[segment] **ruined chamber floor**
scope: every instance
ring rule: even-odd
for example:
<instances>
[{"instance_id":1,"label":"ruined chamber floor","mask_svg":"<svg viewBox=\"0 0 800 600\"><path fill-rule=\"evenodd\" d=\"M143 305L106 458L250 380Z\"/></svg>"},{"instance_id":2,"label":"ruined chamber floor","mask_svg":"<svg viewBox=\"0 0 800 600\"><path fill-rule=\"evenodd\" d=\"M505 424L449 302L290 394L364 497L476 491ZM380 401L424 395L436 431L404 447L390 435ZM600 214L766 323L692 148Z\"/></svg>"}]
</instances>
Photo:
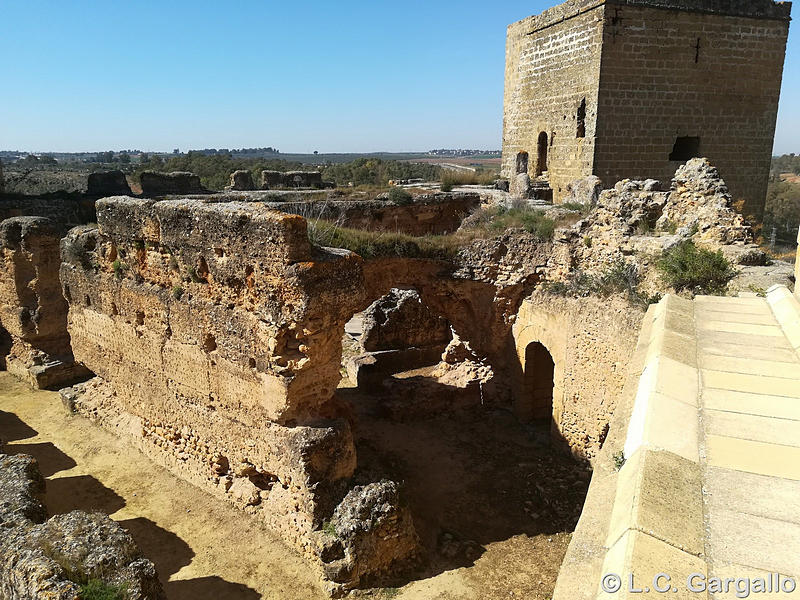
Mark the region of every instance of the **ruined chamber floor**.
<instances>
[{"instance_id":1,"label":"ruined chamber floor","mask_svg":"<svg viewBox=\"0 0 800 600\"><path fill-rule=\"evenodd\" d=\"M525 427L506 411L478 408L419 419L410 414L397 421L397 406L387 413L381 393L364 393L344 381L336 395L351 405L357 421L355 430L359 464L356 477L368 481L385 477L404 482L404 496L409 503L416 528L422 540L428 560L423 570L387 584L399 587L398 599L505 599L550 600L558 573L585 498L590 476L569 457L550 447L548 423ZM389 399L397 402L397 395L413 397L414 379L427 376L425 368L396 376L411 386ZM357 594L380 598L380 594Z\"/></svg>"},{"instance_id":2,"label":"ruined chamber floor","mask_svg":"<svg viewBox=\"0 0 800 600\"><path fill-rule=\"evenodd\" d=\"M423 570L388 584L399 587L355 592L358 597L456 600L525 598L532 600L549 599L589 482L569 459L543 445L544 432L519 426L507 413L477 411L398 423L383 416L377 398L363 398L357 389L339 389L358 408L359 477L390 476L404 480L413 515L429 559ZM33 391L6 373L0 371L0 434L9 453L27 453L37 458L48 481L46 503L51 515L78 509L103 511L129 530L146 556L155 562L169 600L255 599L310 600L326 598L308 564L265 528L256 517L241 512L170 474L112 435L81 417L67 415L56 392Z\"/></svg>"}]
</instances>

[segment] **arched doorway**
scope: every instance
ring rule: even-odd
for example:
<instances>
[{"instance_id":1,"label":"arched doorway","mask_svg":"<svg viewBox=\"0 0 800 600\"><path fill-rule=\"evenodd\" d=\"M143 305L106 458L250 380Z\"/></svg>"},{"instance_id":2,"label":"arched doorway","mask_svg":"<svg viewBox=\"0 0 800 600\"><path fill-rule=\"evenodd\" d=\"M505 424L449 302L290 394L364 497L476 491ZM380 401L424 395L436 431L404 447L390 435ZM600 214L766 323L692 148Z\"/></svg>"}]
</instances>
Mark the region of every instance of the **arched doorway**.
<instances>
[{"instance_id":1,"label":"arched doorway","mask_svg":"<svg viewBox=\"0 0 800 600\"><path fill-rule=\"evenodd\" d=\"M548 136L546 132L541 132L538 138L537 149L538 153L537 155L536 176L539 176L548 170L547 162L548 146Z\"/></svg>"},{"instance_id":2,"label":"arched doorway","mask_svg":"<svg viewBox=\"0 0 800 600\"><path fill-rule=\"evenodd\" d=\"M525 174L528 172L528 168L529 156L527 152L518 152L516 159L516 174Z\"/></svg>"},{"instance_id":3,"label":"arched doorway","mask_svg":"<svg viewBox=\"0 0 800 600\"><path fill-rule=\"evenodd\" d=\"M554 376L555 365L552 357L546 347L538 342L531 342L526 348L525 352L524 375L524 392L526 401L530 403L531 409L531 418L536 419L551 419L553 410Z\"/></svg>"}]
</instances>

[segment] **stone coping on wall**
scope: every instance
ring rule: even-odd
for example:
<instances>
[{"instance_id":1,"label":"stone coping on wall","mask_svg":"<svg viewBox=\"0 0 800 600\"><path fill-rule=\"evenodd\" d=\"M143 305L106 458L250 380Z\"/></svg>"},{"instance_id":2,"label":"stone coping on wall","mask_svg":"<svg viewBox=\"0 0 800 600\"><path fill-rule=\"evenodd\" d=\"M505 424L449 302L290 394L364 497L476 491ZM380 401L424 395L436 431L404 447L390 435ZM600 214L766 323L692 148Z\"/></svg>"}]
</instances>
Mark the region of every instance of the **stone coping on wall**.
<instances>
[{"instance_id":1,"label":"stone coping on wall","mask_svg":"<svg viewBox=\"0 0 800 600\"><path fill-rule=\"evenodd\" d=\"M640 338L629 368L628 378L605 444L594 465L594 473L584 509L560 573L553 600L570 600L577 598L616 598L639 597L628 592L628 574L635 573L637 582L650 582L657 573L668 572L678 581L692 573L705 573L702 480L699 452L698 376L693 302L668 295L657 305L650 307L644 320ZM610 572L623 578L623 588L615 594L605 593L601 587L602 577Z\"/></svg>"}]
</instances>

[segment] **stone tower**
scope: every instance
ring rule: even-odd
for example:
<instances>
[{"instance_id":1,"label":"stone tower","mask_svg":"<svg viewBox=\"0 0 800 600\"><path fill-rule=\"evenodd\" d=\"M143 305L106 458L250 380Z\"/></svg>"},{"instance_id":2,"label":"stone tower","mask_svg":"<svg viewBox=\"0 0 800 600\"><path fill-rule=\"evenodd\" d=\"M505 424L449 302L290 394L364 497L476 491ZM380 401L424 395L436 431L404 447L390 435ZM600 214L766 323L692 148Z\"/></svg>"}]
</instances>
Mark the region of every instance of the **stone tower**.
<instances>
[{"instance_id":1,"label":"stone tower","mask_svg":"<svg viewBox=\"0 0 800 600\"><path fill-rule=\"evenodd\" d=\"M679 165L692 157L705 156L718 168L735 199L745 199L745 213L759 216L763 213L792 3L769 0L570 0L563 4L509 26L507 35L503 135L503 175L515 183L518 173L526 173L533 179L547 177L556 202L562 201L568 182L595 173L607 186L625 178L655 178L667 183Z\"/></svg>"}]
</instances>

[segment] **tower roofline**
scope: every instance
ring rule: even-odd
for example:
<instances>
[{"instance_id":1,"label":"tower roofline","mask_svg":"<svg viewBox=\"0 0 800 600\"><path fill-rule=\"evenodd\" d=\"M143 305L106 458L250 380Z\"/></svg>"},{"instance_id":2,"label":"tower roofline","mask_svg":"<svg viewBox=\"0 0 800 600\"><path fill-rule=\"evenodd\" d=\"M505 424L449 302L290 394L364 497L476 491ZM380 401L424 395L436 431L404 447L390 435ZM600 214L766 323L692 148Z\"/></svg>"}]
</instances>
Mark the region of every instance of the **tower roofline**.
<instances>
[{"instance_id":1,"label":"tower roofline","mask_svg":"<svg viewBox=\"0 0 800 600\"><path fill-rule=\"evenodd\" d=\"M524 27L529 29L530 34L570 19L605 5L616 7L643 7L720 15L772 20L791 20L791 2L768 0L570 0L536 15L532 16L512 24L510 28Z\"/></svg>"}]
</instances>

